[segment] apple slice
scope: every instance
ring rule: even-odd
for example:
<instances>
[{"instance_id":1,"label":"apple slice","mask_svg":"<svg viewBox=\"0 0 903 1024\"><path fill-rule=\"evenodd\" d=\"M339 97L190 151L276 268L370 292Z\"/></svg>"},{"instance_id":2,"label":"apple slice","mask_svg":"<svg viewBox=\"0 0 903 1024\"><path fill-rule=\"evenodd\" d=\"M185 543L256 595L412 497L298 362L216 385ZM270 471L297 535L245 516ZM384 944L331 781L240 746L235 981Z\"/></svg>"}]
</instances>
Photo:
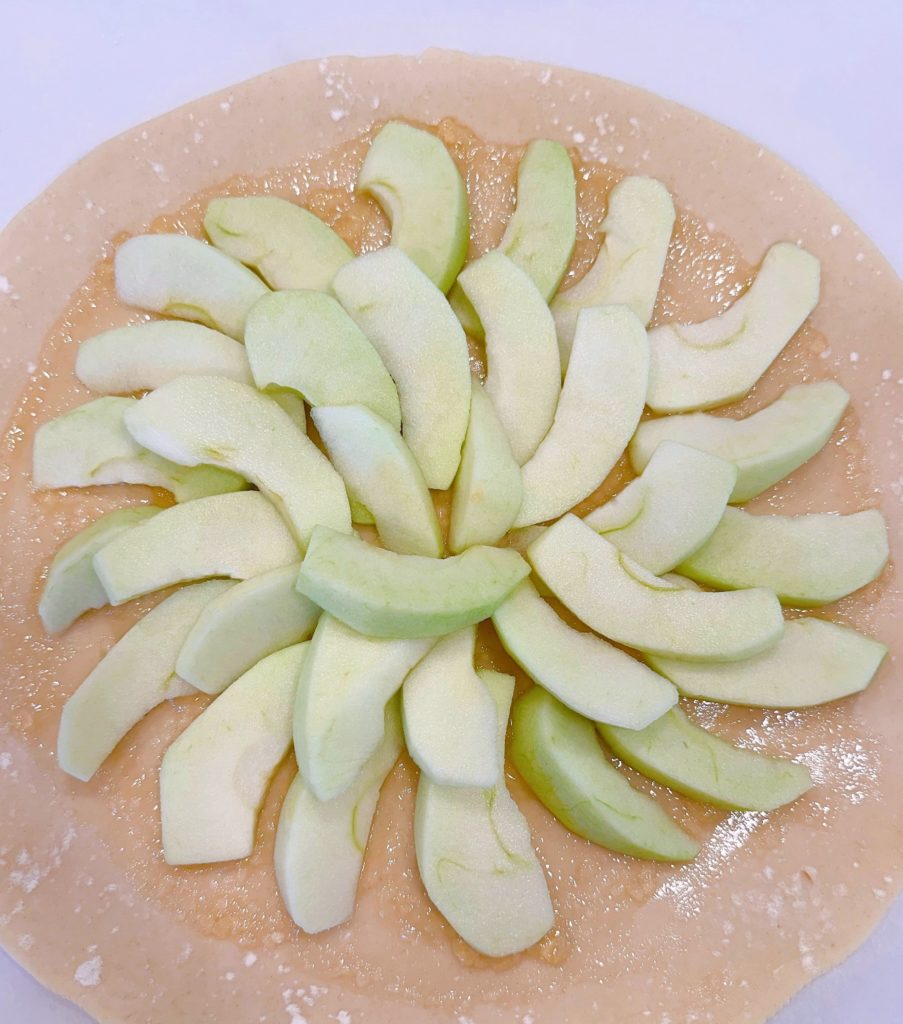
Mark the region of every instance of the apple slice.
<instances>
[{"instance_id":1,"label":"apple slice","mask_svg":"<svg viewBox=\"0 0 903 1024\"><path fill-rule=\"evenodd\" d=\"M421 774L415 805L415 849L420 876L432 902L461 937L477 951L493 958L517 953L535 944L554 924L554 914L544 873L533 849L527 822L508 792L504 779L504 741L514 685L513 677L483 669L480 675L496 702L498 719L499 782L491 789L440 786Z\"/></svg>"},{"instance_id":2,"label":"apple slice","mask_svg":"<svg viewBox=\"0 0 903 1024\"><path fill-rule=\"evenodd\" d=\"M349 626L367 636L403 639L444 635L487 618L523 578L530 574L528 565L516 551L483 546L473 547L459 555L441 560L411 555L402 555L374 547L363 540L322 527L315 529L296 583L299 591Z\"/></svg>"},{"instance_id":3,"label":"apple slice","mask_svg":"<svg viewBox=\"0 0 903 1024\"><path fill-rule=\"evenodd\" d=\"M195 690L176 675L176 659L183 640L205 606L233 585L228 581L212 580L187 587L171 595L146 614L112 647L64 705L59 727L57 754L61 770L83 781L89 781L125 735L151 710L165 700L187 695Z\"/></svg>"},{"instance_id":4,"label":"apple slice","mask_svg":"<svg viewBox=\"0 0 903 1024\"><path fill-rule=\"evenodd\" d=\"M169 865L207 864L245 858L253 852L257 818L274 772L291 747L291 716L297 680L308 644L296 644L268 656L243 675L205 709L168 748L160 769L160 810L164 856Z\"/></svg>"},{"instance_id":5,"label":"apple slice","mask_svg":"<svg viewBox=\"0 0 903 1024\"><path fill-rule=\"evenodd\" d=\"M405 679L402 691L402 707L405 738L409 754L425 775L438 785L489 788L497 783L499 776L499 757L496 747L498 728L496 702L474 668L475 627L469 626L441 639Z\"/></svg>"},{"instance_id":6,"label":"apple slice","mask_svg":"<svg viewBox=\"0 0 903 1024\"><path fill-rule=\"evenodd\" d=\"M665 440L644 466L642 473L611 500L584 517L584 522L655 575L667 573L706 542L720 521L737 477L737 470L731 462L680 443Z\"/></svg>"},{"instance_id":7,"label":"apple slice","mask_svg":"<svg viewBox=\"0 0 903 1024\"><path fill-rule=\"evenodd\" d=\"M405 439L431 489L447 489L455 476L468 421L471 381L467 343L462 329L441 292L400 249L391 246L355 259L340 270L333 283L336 296L377 350L398 388Z\"/></svg>"},{"instance_id":8,"label":"apple slice","mask_svg":"<svg viewBox=\"0 0 903 1024\"><path fill-rule=\"evenodd\" d=\"M711 408L735 401L751 389L793 336L815 307L819 297L819 260L792 243L780 242L769 249L750 288L725 312L708 320L693 324L667 323L651 330L649 334L651 359L648 404L652 410L661 413Z\"/></svg>"},{"instance_id":9,"label":"apple slice","mask_svg":"<svg viewBox=\"0 0 903 1024\"><path fill-rule=\"evenodd\" d=\"M300 395L286 389L273 388L266 393L289 417L302 433L307 434L306 406Z\"/></svg>"},{"instance_id":10,"label":"apple slice","mask_svg":"<svg viewBox=\"0 0 903 1024\"><path fill-rule=\"evenodd\" d=\"M696 800L728 810L769 811L794 801L812 787L813 782L806 766L786 759L770 757L754 751L737 747L697 726L677 707L643 730L635 731L597 723L601 736L618 758L642 774Z\"/></svg>"},{"instance_id":11,"label":"apple slice","mask_svg":"<svg viewBox=\"0 0 903 1024\"><path fill-rule=\"evenodd\" d=\"M777 400L756 413L740 420L699 412L648 420L640 425L630 444L629 453L635 471L641 472L664 441L680 442L732 462L738 470L737 480L730 498L731 503L742 503L758 495L797 469L825 445L844 413L849 401L849 394L834 380L792 386Z\"/></svg>"},{"instance_id":12,"label":"apple slice","mask_svg":"<svg viewBox=\"0 0 903 1024\"><path fill-rule=\"evenodd\" d=\"M514 526L520 528L557 518L592 493L605 479L625 449L643 411L648 377L649 355L645 329L626 306L606 306L581 312L570 362L551 428L522 470L524 498Z\"/></svg>"},{"instance_id":13,"label":"apple slice","mask_svg":"<svg viewBox=\"0 0 903 1024\"><path fill-rule=\"evenodd\" d=\"M145 396L125 414L125 425L136 441L160 455L187 466L208 463L232 470L257 485L286 518L303 550L314 527L321 524L349 532L351 528L350 510L344 484L325 456L299 429L275 402L251 387L218 377L181 377Z\"/></svg>"},{"instance_id":14,"label":"apple slice","mask_svg":"<svg viewBox=\"0 0 903 1024\"><path fill-rule=\"evenodd\" d=\"M241 197L219 197L209 202L204 219L204 230L215 246L233 258L253 268L273 290L300 289L328 290L338 269L353 258L354 253L336 232L311 212L287 200L271 195Z\"/></svg>"},{"instance_id":15,"label":"apple slice","mask_svg":"<svg viewBox=\"0 0 903 1024\"><path fill-rule=\"evenodd\" d=\"M623 179L610 192L606 216L599 229L606 234L595 261L580 281L554 298L551 307L556 323L563 365L567 366L580 312L585 308L611 304L627 305L645 327L651 318L664 266L675 218L674 206L668 191L661 182L647 177L632 176Z\"/></svg>"},{"instance_id":16,"label":"apple slice","mask_svg":"<svg viewBox=\"0 0 903 1024\"><path fill-rule=\"evenodd\" d=\"M592 629L614 641L645 652L684 659L732 662L748 658L778 643L784 625L779 602L770 590L753 589L724 594L686 589L681 583L652 575L574 515L567 515L550 527L528 549L527 556L539 577L565 606Z\"/></svg>"},{"instance_id":17,"label":"apple slice","mask_svg":"<svg viewBox=\"0 0 903 1024\"><path fill-rule=\"evenodd\" d=\"M443 554L444 542L431 496L419 467L398 431L392 425L363 405L339 405L314 408L312 417L332 461L351 493L372 514L382 545L395 552L438 558Z\"/></svg>"},{"instance_id":18,"label":"apple slice","mask_svg":"<svg viewBox=\"0 0 903 1024\"><path fill-rule=\"evenodd\" d=\"M831 702L862 691L869 685L888 651L886 646L849 628L815 618L801 618L786 622L783 636L774 648L745 661L728 665L701 664L651 656L646 658L654 668L673 682L683 696L751 707L786 708L808 707Z\"/></svg>"},{"instance_id":19,"label":"apple slice","mask_svg":"<svg viewBox=\"0 0 903 1024\"><path fill-rule=\"evenodd\" d=\"M94 554L122 532L162 511L153 505L113 510L80 531L58 549L50 565L38 609L45 630L52 634L64 630L88 610L104 607L108 602L107 595L96 575L93 565Z\"/></svg>"},{"instance_id":20,"label":"apple slice","mask_svg":"<svg viewBox=\"0 0 903 1024\"><path fill-rule=\"evenodd\" d=\"M321 610L294 589L300 563L294 563L239 582L207 606L198 618L185 640L176 665L179 676L203 692L217 695L262 659L275 652L308 639L313 632Z\"/></svg>"},{"instance_id":21,"label":"apple slice","mask_svg":"<svg viewBox=\"0 0 903 1024\"><path fill-rule=\"evenodd\" d=\"M551 426L561 389L561 367L554 322L544 299L531 278L503 253L496 251L488 253L466 267L458 277L458 282L480 318L485 329L488 372L484 387L508 436L515 459L521 465L531 457Z\"/></svg>"},{"instance_id":22,"label":"apple slice","mask_svg":"<svg viewBox=\"0 0 903 1024\"><path fill-rule=\"evenodd\" d=\"M644 728L677 702L677 691L668 681L628 654L591 633L579 631L568 626L541 597L530 580L525 580L493 613L493 623L504 648L530 677L566 705L585 717L636 729Z\"/></svg>"},{"instance_id":23,"label":"apple slice","mask_svg":"<svg viewBox=\"0 0 903 1024\"><path fill-rule=\"evenodd\" d=\"M287 291L267 295L253 306L246 322L245 345L256 384L260 389L287 388L304 397L311 406L363 404L400 430L401 418L397 389L374 347L333 296L313 291Z\"/></svg>"},{"instance_id":24,"label":"apple slice","mask_svg":"<svg viewBox=\"0 0 903 1024\"><path fill-rule=\"evenodd\" d=\"M288 790L279 819L274 854L277 883L288 913L296 924L306 932L317 933L338 925L352 916L365 851L382 784L396 763L404 744L397 699L386 705L382 739L353 782L342 794L327 801L320 801L300 772Z\"/></svg>"},{"instance_id":25,"label":"apple slice","mask_svg":"<svg viewBox=\"0 0 903 1024\"><path fill-rule=\"evenodd\" d=\"M247 314L254 302L269 291L259 277L226 254L199 240L182 234L153 234L133 236L117 248L114 265L116 287L119 298L126 304L154 312L198 322L241 341Z\"/></svg>"},{"instance_id":26,"label":"apple slice","mask_svg":"<svg viewBox=\"0 0 903 1024\"><path fill-rule=\"evenodd\" d=\"M298 547L284 521L270 502L259 492L244 492L205 498L172 507L117 536L94 555L94 569L112 605L119 605L133 598L183 582L219 576L244 579L299 561Z\"/></svg>"},{"instance_id":27,"label":"apple slice","mask_svg":"<svg viewBox=\"0 0 903 1024\"><path fill-rule=\"evenodd\" d=\"M374 138L360 171L356 190L369 194L377 200L392 225L392 244L408 255L442 292L447 292L466 258L469 231L467 193L462 177L444 144L436 135L395 120L386 124Z\"/></svg>"},{"instance_id":28,"label":"apple slice","mask_svg":"<svg viewBox=\"0 0 903 1024\"><path fill-rule=\"evenodd\" d=\"M448 535L449 550L456 554L476 545L497 543L507 533L518 513L522 500L521 470L513 455L510 444L491 401L477 380L472 383L470 418L459 467L452 490Z\"/></svg>"},{"instance_id":29,"label":"apple slice","mask_svg":"<svg viewBox=\"0 0 903 1024\"><path fill-rule=\"evenodd\" d=\"M699 843L681 829L653 799L634 788L604 755L592 723L564 705L540 687L534 687L513 703L511 758L518 771L538 798L565 827L586 839L614 851L645 859L670 862L691 861L700 850Z\"/></svg>"},{"instance_id":30,"label":"apple slice","mask_svg":"<svg viewBox=\"0 0 903 1024\"><path fill-rule=\"evenodd\" d=\"M32 477L34 487L39 490L95 486L120 483L141 484L170 490L178 502L245 489L248 483L236 474L208 465L186 468L149 451L134 440L125 427L124 417L139 401L134 398L109 396L97 399L72 409L39 427L34 438Z\"/></svg>"},{"instance_id":31,"label":"apple slice","mask_svg":"<svg viewBox=\"0 0 903 1024\"><path fill-rule=\"evenodd\" d=\"M751 514L739 509L729 508L709 541L680 565L679 572L698 582L723 589L767 587L774 591L784 604L800 607L815 607L838 600L875 580L884 568L889 556L887 526L879 510L873 509L848 515L814 514L795 516Z\"/></svg>"}]
</instances>

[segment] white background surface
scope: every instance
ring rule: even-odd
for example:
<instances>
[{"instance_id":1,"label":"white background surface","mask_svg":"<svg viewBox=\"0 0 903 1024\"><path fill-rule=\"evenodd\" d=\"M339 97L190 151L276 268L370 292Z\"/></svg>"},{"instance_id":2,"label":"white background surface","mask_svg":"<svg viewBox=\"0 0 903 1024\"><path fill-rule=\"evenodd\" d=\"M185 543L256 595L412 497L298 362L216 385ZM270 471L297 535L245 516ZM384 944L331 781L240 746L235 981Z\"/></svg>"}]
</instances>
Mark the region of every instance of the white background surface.
<instances>
[{"instance_id":1,"label":"white background surface","mask_svg":"<svg viewBox=\"0 0 903 1024\"><path fill-rule=\"evenodd\" d=\"M0 226L77 158L112 135L189 100L293 60L333 54L415 53L433 45L558 63L623 79L695 108L755 138L807 173L852 216L903 274L903 130L899 103L903 94L903 4L898 0L795 0L722 3L715 0L575 0L560 2L477 0L327 1L291 0L159 0L148 2L88 0L0 0ZM898 1024L903 1000L903 904L899 904L867 944L836 971L812 985L775 1019L781 1024ZM87 1017L49 995L0 953L0 1020L5 1024L83 1024Z\"/></svg>"}]
</instances>

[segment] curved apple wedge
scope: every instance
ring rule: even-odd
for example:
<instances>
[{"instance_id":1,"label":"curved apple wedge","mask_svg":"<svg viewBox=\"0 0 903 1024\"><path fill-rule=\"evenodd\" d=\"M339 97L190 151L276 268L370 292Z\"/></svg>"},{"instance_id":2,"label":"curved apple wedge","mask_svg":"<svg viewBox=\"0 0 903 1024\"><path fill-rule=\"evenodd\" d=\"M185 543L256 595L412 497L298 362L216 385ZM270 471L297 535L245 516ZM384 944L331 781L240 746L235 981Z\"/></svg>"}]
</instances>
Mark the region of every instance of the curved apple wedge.
<instances>
[{"instance_id":1,"label":"curved apple wedge","mask_svg":"<svg viewBox=\"0 0 903 1024\"><path fill-rule=\"evenodd\" d=\"M356 189L374 197L390 220L392 232L391 243L409 256L443 293L449 289L464 261L467 251L469 226L467 192L462 178L444 143L435 135L401 122L388 122L373 140L359 174Z\"/></svg>"},{"instance_id":2,"label":"curved apple wedge","mask_svg":"<svg viewBox=\"0 0 903 1024\"><path fill-rule=\"evenodd\" d=\"M57 754L61 770L83 781L89 781L125 735L150 711L165 700L187 695L195 690L176 675L176 659L183 640L205 606L233 585L227 581L212 580L185 588L169 596L138 621L109 651L64 705L59 728Z\"/></svg>"},{"instance_id":3,"label":"curved apple wedge","mask_svg":"<svg viewBox=\"0 0 903 1024\"><path fill-rule=\"evenodd\" d=\"M889 556L887 526L880 512L874 509L847 515L819 514L792 516L751 514L742 510L729 508L708 542L678 567L682 574L703 584L730 590L751 587L767 587L774 591L783 603L799 607L815 607L838 600L875 580L883 569Z\"/></svg>"},{"instance_id":4,"label":"curved apple wedge","mask_svg":"<svg viewBox=\"0 0 903 1024\"><path fill-rule=\"evenodd\" d=\"M381 787L402 752L403 740L397 700L386 705L382 740L363 766L358 776L342 794L326 801L319 800L299 772L287 793L278 822L274 855L277 883L288 913L296 924L308 933L321 932L348 920L353 914L359 878Z\"/></svg>"},{"instance_id":5,"label":"curved apple wedge","mask_svg":"<svg viewBox=\"0 0 903 1024\"><path fill-rule=\"evenodd\" d=\"M520 528L549 520L563 514L593 492L605 479L625 449L643 411L648 379L649 353L645 329L626 306L606 306L581 312L571 358L552 426L529 461L522 468L524 499L514 526Z\"/></svg>"},{"instance_id":6,"label":"curved apple wedge","mask_svg":"<svg viewBox=\"0 0 903 1024\"><path fill-rule=\"evenodd\" d=\"M614 641L645 652L685 659L732 662L751 657L776 644L781 635L784 623L779 602L771 590L753 589L724 594L687 589L681 583L652 575L573 515L568 515L546 530L528 549L527 556L541 580L565 606L592 629Z\"/></svg>"},{"instance_id":7,"label":"curved apple wedge","mask_svg":"<svg viewBox=\"0 0 903 1024\"><path fill-rule=\"evenodd\" d=\"M420 876L432 902L458 934L473 948L487 956L500 957L519 952L533 945L554 925L554 914L544 873L533 849L527 822L508 792L501 762L498 783L491 790L440 786L421 774L415 805L415 849ZM505 734L514 686L513 677L484 670L479 674L496 701L498 718L498 749L502 760Z\"/></svg>"},{"instance_id":8,"label":"curved apple wedge","mask_svg":"<svg viewBox=\"0 0 903 1024\"><path fill-rule=\"evenodd\" d=\"M347 791L382 742L384 733L384 714L387 704L400 689L406 676L434 645L434 639L387 640L371 638L356 632L329 614L323 613L315 630L300 674L294 716L294 746L300 772L314 796L319 800L330 801Z\"/></svg>"},{"instance_id":9,"label":"curved apple wedge","mask_svg":"<svg viewBox=\"0 0 903 1024\"><path fill-rule=\"evenodd\" d=\"M512 716L511 760L516 768L538 798L564 826L582 837L611 850L644 859L671 862L685 862L693 859L700 850L699 843L681 829L653 799L634 788L604 755L592 723L568 708L540 687L534 687L515 701Z\"/></svg>"},{"instance_id":10,"label":"curved apple wedge","mask_svg":"<svg viewBox=\"0 0 903 1024\"><path fill-rule=\"evenodd\" d=\"M667 573L704 544L713 533L721 519L737 478L737 471L731 462L686 445L667 441L658 446L639 477L629 484L611 500L584 517L584 522L655 575Z\"/></svg>"},{"instance_id":11,"label":"curved apple wedge","mask_svg":"<svg viewBox=\"0 0 903 1024\"><path fill-rule=\"evenodd\" d=\"M783 349L816 306L819 296L820 265L816 258L794 244L781 241L769 249L750 288L724 313L703 322L692 324L667 323L649 331L651 361L648 404L652 410L662 413L711 408L737 400L749 391Z\"/></svg>"},{"instance_id":12,"label":"curved apple wedge","mask_svg":"<svg viewBox=\"0 0 903 1024\"><path fill-rule=\"evenodd\" d=\"M269 290L259 277L226 254L200 240L182 234L153 234L133 236L117 248L114 265L116 288L120 299L126 304L161 314L198 322L241 341L248 311L254 303Z\"/></svg>"},{"instance_id":13,"label":"curved apple wedge","mask_svg":"<svg viewBox=\"0 0 903 1024\"><path fill-rule=\"evenodd\" d=\"M730 499L731 503L742 503L760 494L802 465L825 445L844 413L849 401L849 394L835 381L822 381L794 386L786 390L779 399L754 414L738 420L705 413L693 413L648 420L640 425L630 444L629 453L635 471L642 471L661 444L667 441L680 442L734 463L739 473Z\"/></svg>"},{"instance_id":14,"label":"curved apple wedge","mask_svg":"<svg viewBox=\"0 0 903 1024\"><path fill-rule=\"evenodd\" d=\"M253 388L221 377L181 377L147 395L125 413L125 425L137 442L168 459L184 465L212 464L234 471L258 486L284 515L303 550L315 525L351 531L350 509L344 484L325 456L274 401Z\"/></svg>"},{"instance_id":15,"label":"curved apple wedge","mask_svg":"<svg viewBox=\"0 0 903 1024\"><path fill-rule=\"evenodd\" d=\"M253 852L257 818L274 772L291 747L291 718L297 680L307 645L299 643L264 658L211 703L175 740L164 755L160 773L160 808L164 856L169 865L207 864L244 858Z\"/></svg>"},{"instance_id":16,"label":"curved apple wedge","mask_svg":"<svg viewBox=\"0 0 903 1024\"><path fill-rule=\"evenodd\" d=\"M327 291L338 269L353 258L353 251L336 232L311 212L289 201L275 196L262 195L241 197L219 197L209 202L204 219L204 230L215 246L231 257L253 268L274 290L308 289Z\"/></svg>"},{"instance_id":17,"label":"curved apple wedge","mask_svg":"<svg viewBox=\"0 0 903 1024\"><path fill-rule=\"evenodd\" d=\"M529 572L529 566L516 551L482 546L473 547L459 555L440 560L410 555L401 555L374 547L357 537L318 527L314 532L298 578L297 589L351 628L368 636L390 638L438 637L486 619Z\"/></svg>"},{"instance_id":18,"label":"curved apple wedge","mask_svg":"<svg viewBox=\"0 0 903 1024\"><path fill-rule=\"evenodd\" d=\"M405 679L402 690L402 708L405 738L409 754L424 774L438 785L489 788L497 783L499 776L499 755L496 747L498 730L496 702L474 668L475 629L471 626L442 638Z\"/></svg>"},{"instance_id":19,"label":"curved apple wedge","mask_svg":"<svg viewBox=\"0 0 903 1024\"><path fill-rule=\"evenodd\" d=\"M245 579L298 561L299 552L292 535L274 507L264 496L255 491L236 494L218 495L175 506L117 536L94 555L94 569L111 603L117 605L132 599L179 583L218 576Z\"/></svg>"},{"instance_id":20,"label":"curved apple wedge","mask_svg":"<svg viewBox=\"0 0 903 1024\"><path fill-rule=\"evenodd\" d=\"M597 723L601 736L617 757L642 774L696 800L728 810L769 811L794 801L811 788L813 783L806 765L737 747L697 726L677 707L643 730L634 731Z\"/></svg>"}]
</instances>

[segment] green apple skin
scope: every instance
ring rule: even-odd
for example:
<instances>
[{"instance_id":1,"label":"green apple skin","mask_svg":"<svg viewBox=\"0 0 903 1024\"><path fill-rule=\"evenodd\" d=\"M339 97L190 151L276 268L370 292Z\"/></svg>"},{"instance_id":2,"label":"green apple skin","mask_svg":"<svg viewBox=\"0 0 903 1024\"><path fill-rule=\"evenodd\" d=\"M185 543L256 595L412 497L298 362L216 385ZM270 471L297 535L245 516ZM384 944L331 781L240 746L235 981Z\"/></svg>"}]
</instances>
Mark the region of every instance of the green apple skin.
<instances>
[{"instance_id":1,"label":"green apple skin","mask_svg":"<svg viewBox=\"0 0 903 1024\"><path fill-rule=\"evenodd\" d=\"M220 693L258 662L275 652L309 639L319 618L320 609L296 591L295 584L300 563L294 563L239 582L205 607L186 638L177 660L176 671L181 678L203 692L214 695Z\"/></svg>"},{"instance_id":2,"label":"green apple skin","mask_svg":"<svg viewBox=\"0 0 903 1024\"><path fill-rule=\"evenodd\" d=\"M514 551L482 546L473 547L459 555L440 560L411 555L401 555L374 547L359 538L318 526L314 532L297 580L299 591L353 629L367 636L402 639L443 635L487 619L517 584L530 573L527 563Z\"/></svg>"},{"instance_id":3,"label":"green apple skin","mask_svg":"<svg viewBox=\"0 0 903 1024\"><path fill-rule=\"evenodd\" d=\"M280 197L262 195L242 197L219 197L209 202L204 220L204 229L213 244L231 257L251 267L275 290L300 289L327 291L338 268L353 259L353 251L336 232L308 210Z\"/></svg>"},{"instance_id":4,"label":"green apple skin","mask_svg":"<svg viewBox=\"0 0 903 1024\"><path fill-rule=\"evenodd\" d=\"M728 810L770 811L796 800L814 785L808 770L803 764L737 747L695 725L681 709L675 708L640 732L597 723L599 733L615 755L640 773L690 798Z\"/></svg>"},{"instance_id":5,"label":"green apple skin","mask_svg":"<svg viewBox=\"0 0 903 1024\"><path fill-rule=\"evenodd\" d=\"M491 789L437 786L425 775L420 775L415 806L415 849L419 872L429 898L455 931L472 947L486 956L501 957L532 947L554 924L555 918L543 870L533 849L528 824L506 788L503 769L504 741L514 687L514 678L486 670L479 674L496 701L498 718L499 782Z\"/></svg>"},{"instance_id":6,"label":"green apple skin","mask_svg":"<svg viewBox=\"0 0 903 1024\"><path fill-rule=\"evenodd\" d=\"M300 552L287 526L272 504L261 493L249 491L236 494L218 495L171 507L114 538L94 555L94 569L112 605L119 605L136 597L187 581L217 577L246 579L298 561Z\"/></svg>"},{"instance_id":7,"label":"green apple skin","mask_svg":"<svg viewBox=\"0 0 903 1024\"><path fill-rule=\"evenodd\" d=\"M682 574L701 583L724 589L767 587L774 591L783 603L796 607L816 607L836 601L875 580L881 573L889 557L887 525L877 508L847 515L815 514L792 516L751 514L739 509L729 508L709 541L678 568Z\"/></svg>"},{"instance_id":8,"label":"green apple skin","mask_svg":"<svg viewBox=\"0 0 903 1024\"><path fill-rule=\"evenodd\" d=\"M274 855L277 883L288 913L299 927L307 933L318 933L334 927L349 919L353 913L360 874L381 787L397 761L404 745L397 699L386 704L382 739L350 786L340 795L325 801L318 799L300 772L295 778L285 798L278 823Z\"/></svg>"},{"instance_id":9,"label":"green apple skin","mask_svg":"<svg viewBox=\"0 0 903 1024\"><path fill-rule=\"evenodd\" d=\"M649 331L651 357L648 405L656 413L670 413L712 408L737 400L751 389L793 336L815 307L819 298L820 265L816 258L796 245L781 241L769 249L750 288L725 313L696 324L664 324Z\"/></svg>"},{"instance_id":10,"label":"green apple skin","mask_svg":"<svg viewBox=\"0 0 903 1024\"><path fill-rule=\"evenodd\" d=\"M677 691L667 680L624 652L591 633L579 631L568 626L542 598L531 581L527 578L493 613L493 624L505 649L531 678L567 706L583 716L635 729L643 728L666 712L677 700Z\"/></svg>"},{"instance_id":11,"label":"green apple skin","mask_svg":"<svg viewBox=\"0 0 903 1024\"><path fill-rule=\"evenodd\" d=\"M150 711L165 700L187 695L195 690L176 675L176 660L184 638L205 606L233 585L227 581L211 580L178 590L156 606L142 618L112 647L64 705L58 733L57 754L61 770L78 779L89 781L127 733Z\"/></svg>"},{"instance_id":12,"label":"green apple skin","mask_svg":"<svg viewBox=\"0 0 903 1024\"><path fill-rule=\"evenodd\" d=\"M158 513L162 510L151 505L113 510L77 533L58 549L50 565L38 609L45 630L51 634L61 632L88 610L100 608L108 603L107 595L96 575L93 565L94 554L121 533Z\"/></svg>"},{"instance_id":13,"label":"green apple skin","mask_svg":"<svg viewBox=\"0 0 903 1024\"><path fill-rule=\"evenodd\" d=\"M254 273L218 249L199 240L180 234L153 234L133 236L117 248L114 263L116 288L119 298L128 305L181 319L195 321L241 341L248 310L269 289Z\"/></svg>"},{"instance_id":14,"label":"green apple skin","mask_svg":"<svg viewBox=\"0 0 903 1024\"><path fill-rule=\"evenodd\" d=\"M536 574L564 605L595 632L624 645L649 653L692 660L719 661L739 661L772 647L780 639L784 624L779 602L771 590L752 589L725 594L689 590L680 583L652 575L575 516L567 514L530 545L527 556Z\"/></svg>"},{"instance_id":15,"label":"green apple skin","mask_svg":"<svg viewBox=\"0 0 903 1024\"><path fill-rule=\"evenodd\" d=\"M391 223L393 245L402 250L444 294L451 286L466 257L469 235L468 199L464 182L448 151L440 139L430 133L401 122L389 122L382 128L373 141L362 166L357 183L357 190L373 197L380 205Z\"/></svg>"},{"instance_id":16,"label":"green apple skin","mask_svg":"<svg viewBox=\"0 0 903 1024\"><path fill-rule=\"evenodd\" d=\"M564 705L540 687L534 687L515 701L512 716L511 761L543 805L567 828L584 838L613 851L644 859L669 862L684 862L694 859L700 848L698 842L684 832L653 799L632 787L624 776L605 757L592 723Z\"/></svg>"}]
</instances>

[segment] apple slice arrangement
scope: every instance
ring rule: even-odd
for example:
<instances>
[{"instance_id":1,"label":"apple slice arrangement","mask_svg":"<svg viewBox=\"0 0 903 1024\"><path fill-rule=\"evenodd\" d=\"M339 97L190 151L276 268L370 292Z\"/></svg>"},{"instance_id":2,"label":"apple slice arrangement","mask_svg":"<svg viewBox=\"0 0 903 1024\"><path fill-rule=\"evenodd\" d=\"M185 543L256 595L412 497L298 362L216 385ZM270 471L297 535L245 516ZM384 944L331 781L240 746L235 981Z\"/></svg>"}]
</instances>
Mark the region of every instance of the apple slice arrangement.
<instances>
[{"instance_id":1,"label":"apple slice arrangement","mask_svg":"<svg viewBox=\"0 0 903 1024\"><path fill-rule=\"evenodd\" d=\"M820 266L812 255L783 241L769 249L752 286L725 313L699 324L668 323L648 330L676 214L668 191L656 180L628 176L611 191L599 255L580 283L556 295L575 246L575 180L569 154L551 140L530 143L519 166L516 208L499 247L466 265L469 201L460 173L437 136L394 121L377 133L357 179L391 221L391 245L359 257L312 213L275 196L215 199L203 222L211 244L179 234L133 236L115 254L116 285L124 303L171 318L106 332L81 344L75 373L99 397L41 426L34 442L34 485L41 489L135 482L171 490L177 505L112 511L67 542L52 561L39 610L48 633L61 631L84 613L180 584L117 642L64 705L57 746L62 770L87 782L133 725L159 702L199 690L217 697L167 750L159 778L164 858L176 866L248 857L269 780L293 747L299 770L281 809L274 870L287 910L302 930L319 933L350 918L379 790L405 746L420 771L415 810L416 858L427 894L449 923L474 949L495 957L526 949L553 926L553 903L524 818L506 788L503 755L511 716L510 759L537 797L566 828L617 853L666 862L691 861L701 846L620 771L618 761L692 799L729 809L770 811L799 797L812 785L806 766L737 747L694 724L678 706L679 696L764 708L812 707L866 688L886 653L882 643L819 617L784 618L781 605L817 608L874 581L889 556L882 514L759 516L735 507L787 476L824 446L847 407L848 394L835 382L799 384L745 420L703 412L739 399L757 382L817 304ZM512 676L475 667L475 625L486 618L534 686L515 699ZM597 489L626 450L638 477L582 520L569 511ZM472 378L466 335L485 343L487 379ZM431 492L450 489L450 517L445 537ZM550 594L589 629L575 629L546 600ZM308 406L320 443L305 435Z\"/></svg>"}]
</instances>

